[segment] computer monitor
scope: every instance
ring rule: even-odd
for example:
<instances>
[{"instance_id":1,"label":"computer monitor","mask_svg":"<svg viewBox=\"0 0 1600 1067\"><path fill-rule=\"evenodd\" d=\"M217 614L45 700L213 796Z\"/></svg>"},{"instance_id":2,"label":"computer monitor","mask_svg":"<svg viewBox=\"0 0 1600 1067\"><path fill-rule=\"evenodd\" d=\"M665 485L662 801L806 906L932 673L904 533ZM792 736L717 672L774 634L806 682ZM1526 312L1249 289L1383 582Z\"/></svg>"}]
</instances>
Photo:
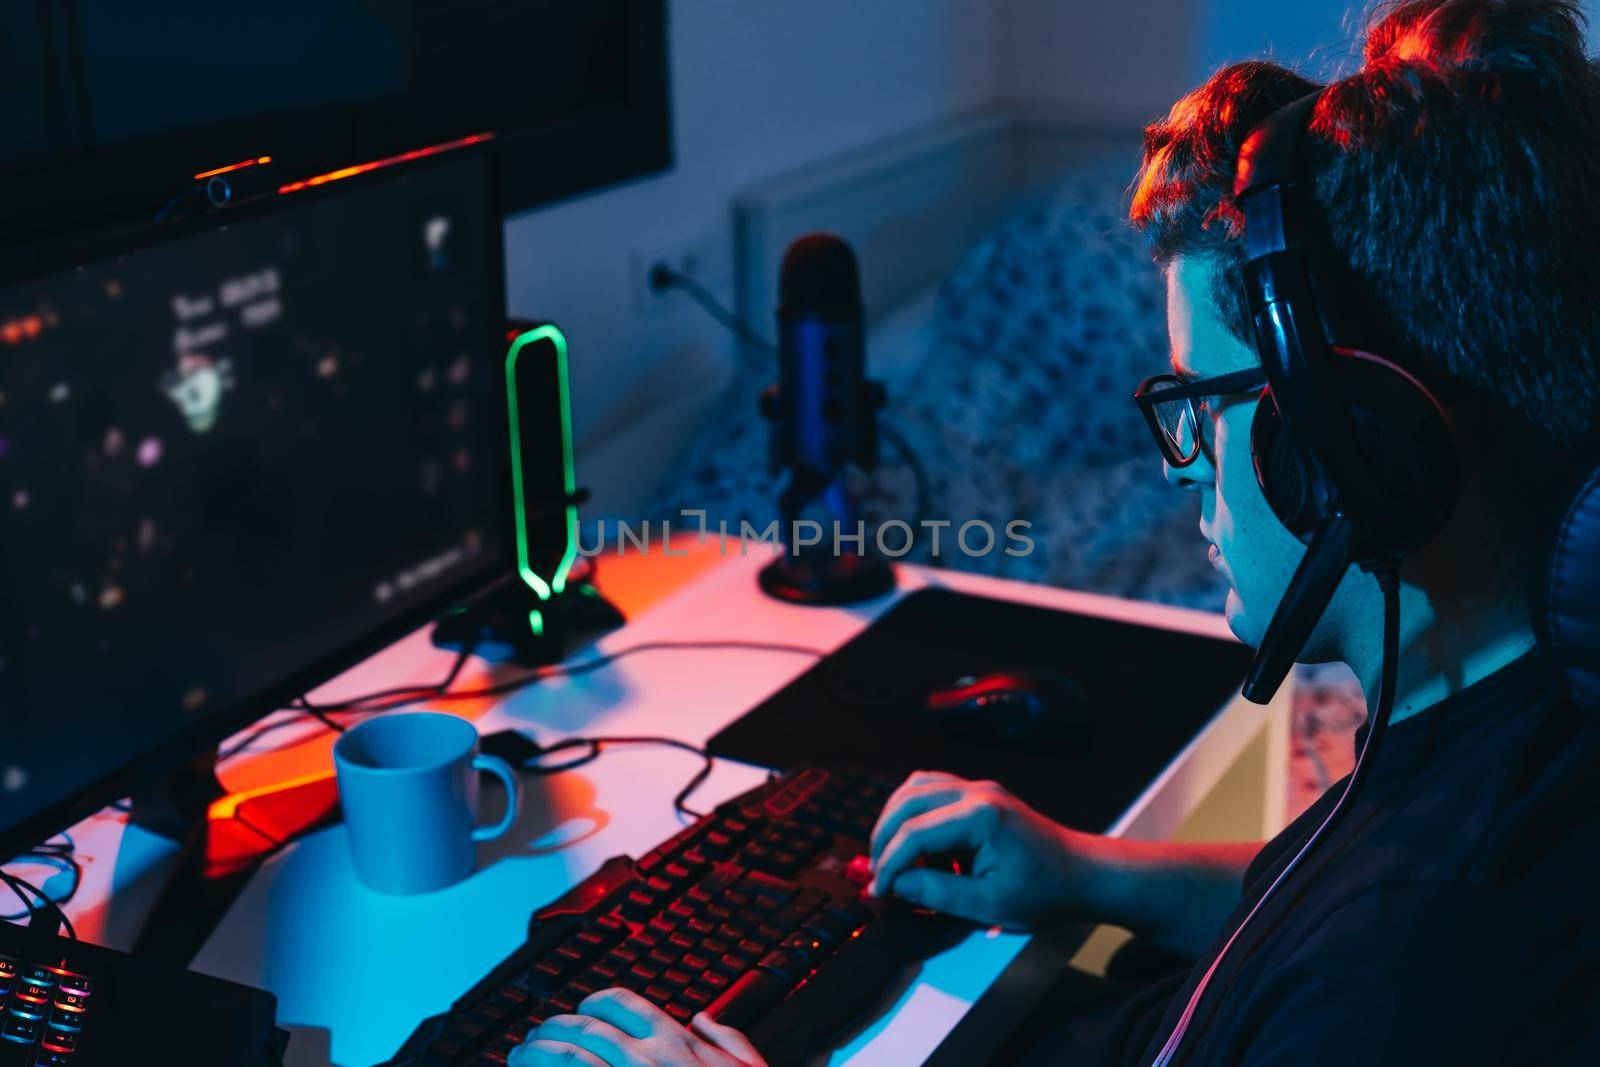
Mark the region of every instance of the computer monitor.
<instances>
[{"instance_id":1,"label":"computer monitor","mask_svg":"<svg viewBox=\"0 0 1600 1067\"><path fill-rule=\"evenodd\" d=\"M6 6L0 49L6 111L0 163L0 257L42 241L147 219L202 173L266 156L269 163L231 178L248 187L263 177L284 181L485 131L495 132L506 207L521 210L665 169L673 159L666 0L529 0L457 3L249 0L226 4L170 0L158 4L42 0Z\"/></svg>"},{"instance_id":2,"label":"computer monitor","mask_svg":"<svg viewBox=\"0 0 1600 1067\"><path fill-rule=\"evenodd\" d=\"M488 151L478 146L334 180L145 238L140 244L0 287L0 855L11 855L164 772L514 569L507 468L501 221Z\"/></svg>"}]
</instances>

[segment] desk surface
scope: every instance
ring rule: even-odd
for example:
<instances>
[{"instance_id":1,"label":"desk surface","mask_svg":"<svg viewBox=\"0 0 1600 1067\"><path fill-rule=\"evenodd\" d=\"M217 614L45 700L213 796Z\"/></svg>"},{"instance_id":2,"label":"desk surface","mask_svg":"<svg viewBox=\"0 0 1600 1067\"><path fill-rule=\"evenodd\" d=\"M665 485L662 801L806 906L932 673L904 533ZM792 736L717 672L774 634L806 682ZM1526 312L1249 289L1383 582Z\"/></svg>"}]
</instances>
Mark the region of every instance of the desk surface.
<instances>
[{"instance_id":1,"label":"desk surface","mask_svg":"<svg viewBox=\"0 0 1600 1067\"><path fill-rule=\"evenodd\" d=\"M279 998L279 1021L292 1030L291 1065L368 1064L389 1057L421 1018L440 1012L524 939L527 916L618 853L640 855L682 827L670 799L698 767L697 756L661 747L616 748L581 770L525 783L524 808L512 833L482 847L478 872L455 887L418 897L390 897L367 890L353 876L342 826L311 835L267 861L196 959L195 969L272 990ZM577 734L665 734L699 744L810 666L810 656L766 651L664 650L637 654L583 677L547 681L494 702L448 706L487 733L508 726L531 731L543 742ZM805 609L760 595L754 577L766 553L747 556L684 564L699 575L595 646L606 653L650 641L776 640L826 651L840 646L906 592L932 585L1208 635L1227 634L1220 616L943 571L902 567L898 592L866 607ZM859 1066L916 1063L931 1052L1026 942L1024 935L982 931L927 964L894 1006L831 1060ZM87 941L128 947L165 873L172 844L125 824L124 816L106 810L73 829L86 875L70 912ZM1230 701L1120 818L1111 832L1143 837L1166 837L1189 814L1273 712L1237 699ZM425 629L407 637L312 694L321 701L440 677L453 657L430 647ZM328 766L328 737L294 745L295 729L269 743L290 747L239 758L222 769L230 789L248 788ZM705 809L762 781L766 770L721 759L693 802Z\"/></svg>"}]
</instances>

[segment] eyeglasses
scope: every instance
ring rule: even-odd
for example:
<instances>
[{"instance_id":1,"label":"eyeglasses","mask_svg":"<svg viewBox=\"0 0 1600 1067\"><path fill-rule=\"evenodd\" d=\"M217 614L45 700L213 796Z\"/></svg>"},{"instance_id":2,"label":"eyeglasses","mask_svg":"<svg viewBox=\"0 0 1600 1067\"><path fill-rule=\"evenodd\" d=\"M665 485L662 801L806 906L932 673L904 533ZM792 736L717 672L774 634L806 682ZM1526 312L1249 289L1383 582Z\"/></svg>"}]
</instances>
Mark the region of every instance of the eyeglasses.
<instances>
[{"instance_id":1,"label":"eyeglasses","mask_svg":"<svg viewBox=\"0 0 1600 1067\"><path fill-rule=\"evenodd\" d=\"M1165 460L1171 467L1182 468L1192 464L1204 449L1209 460L1212 456L1209 435L1210 419L1203 416L1209 399L1258 391L1266 385L1265 373L1258 367L1189 381L1172 374L1159 374L1145 379L1137 388L1134 397L1155 437Z\"/></svg>"}]
</instances>

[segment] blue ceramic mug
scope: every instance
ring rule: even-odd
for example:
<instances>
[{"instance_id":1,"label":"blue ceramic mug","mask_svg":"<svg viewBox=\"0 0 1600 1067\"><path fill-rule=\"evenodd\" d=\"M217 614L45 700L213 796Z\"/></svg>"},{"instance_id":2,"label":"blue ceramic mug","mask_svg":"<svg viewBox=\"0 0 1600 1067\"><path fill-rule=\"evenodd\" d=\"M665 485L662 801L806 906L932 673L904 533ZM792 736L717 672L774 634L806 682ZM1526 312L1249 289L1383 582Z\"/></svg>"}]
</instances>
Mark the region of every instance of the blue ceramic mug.
<instances>
[{"instance_id":1,"label":"blue ceramic mug","mask_svg":"<svg viewBox=\"0 0 1600 1067\"><path fill-rule=\"evenodd\" d=\"M372 889L393 894L415 894L443 888L467 877L475 868L475 843L502 836L514 824L521 800L517 775L504 760L479 753L479 736L470 721L433 711L382 715L347 730L333 747L339 791L356 876ZM493 773L504 783L508 798L506 813L498 823L484 827L476 826L479 795L478 769Z\"/></svg>"}]
</instances>

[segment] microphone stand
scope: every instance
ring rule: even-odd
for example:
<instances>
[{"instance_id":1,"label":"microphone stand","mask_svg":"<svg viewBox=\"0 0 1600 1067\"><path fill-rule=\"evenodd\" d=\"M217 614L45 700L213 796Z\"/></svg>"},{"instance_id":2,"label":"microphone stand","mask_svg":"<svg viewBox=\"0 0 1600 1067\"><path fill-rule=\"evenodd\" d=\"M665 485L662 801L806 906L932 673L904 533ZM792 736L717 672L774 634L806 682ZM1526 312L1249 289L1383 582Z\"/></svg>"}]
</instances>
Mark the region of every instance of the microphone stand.
<instances>
[{"instance_id":1,"label":"microphone stand","mask_svg":"<svg viewBox=\"0 0 1600 1067\"><path fill-rule=\"evenodd\" d=\"M790 480L778 497L779 511L782 525L784 552L760 571L757 584L769 596L789 602L820 606L850 604L879 596L895 588L894 570L886 560L863 551L834 552L833 531L856 531L856 511L842 483L842 472L831 477L806 463L792 466ZM796 546L793 542L797 524L808 509L819 509L825 515L823 539L817 544Z\"/></svg>"}]
</instances>

